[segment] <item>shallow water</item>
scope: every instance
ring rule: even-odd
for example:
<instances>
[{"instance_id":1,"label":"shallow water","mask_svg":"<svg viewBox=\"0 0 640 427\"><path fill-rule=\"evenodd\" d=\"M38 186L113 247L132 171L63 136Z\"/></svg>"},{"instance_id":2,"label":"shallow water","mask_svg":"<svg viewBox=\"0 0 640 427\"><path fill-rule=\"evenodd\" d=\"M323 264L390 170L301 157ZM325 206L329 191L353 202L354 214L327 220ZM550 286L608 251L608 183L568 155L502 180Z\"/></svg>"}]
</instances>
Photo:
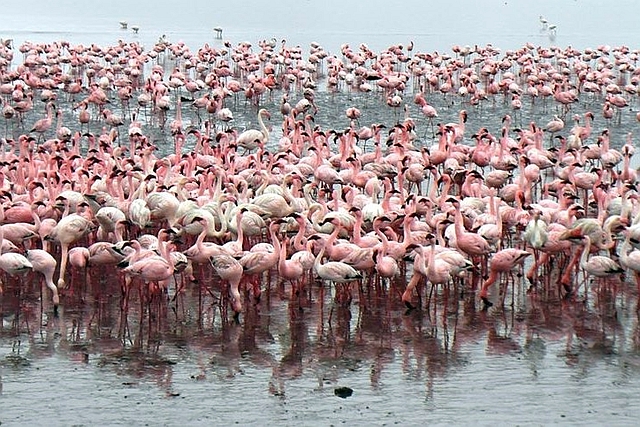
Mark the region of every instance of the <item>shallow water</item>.
<instances>
[{"instance_id":1,"label":"shallow water","mask_svg":"<svg viewBox=\"0 0 640 427\"><path fill-rule=\"evenodd\" d=\"M204 280L202 289L191 283L178 293L174 285L169 291L170 302L143 304L134 290L128 313L122 311L119 283L109 280L110 272L94 271L88 284L81 275L73 279L74 293L65 292L59 317L54 317L48 296L42 299L36 276L21 282L6 280L0 304L0 421L3 425L258 425L424 425L548 425L553 424L636 425L640 406L636 393L640 386L640 343L635 286L627 280L615 294L610 288L593 286L570 301L528 293L522 279L518 279L512 307L509 293L505 309L480 310L473 292L440 291L427 306L424 294L421 309L407 312L400 300L405 281L353 291L354 299L348 308L335 302L335 288L316 283L309 286L301 310L288 300L289 291L273 281L257 307L249 300L238 325L221 308L220 284L214 279ZM329 18L298 20L289 2L280 2L262 15L250 3L234 11L221 4L217 15L205 1L192 14L159 2L156 11L139 2L127 9L112 1L99 16L85 9L89 3L59 2L50 15L26 21L24 12L12 11L6 16L4 38L39 41L67 39L73 42L108 44L122 37L152 45L160 34L185 41L194 49L205 42L222 43L211 38L211 26L223 25L226 39L256 41L272 37L306 45L316 39L335 53L341 43L368 43L374 50L415 39L417 50L447 50L451 44L490 44L512 50L529 41L537 45L572 44L577 47L623 44L638 39L629 22L637 2L617 2L613 7L579 0L553 9L557 2L497 2L462 14L460 9L477 5L457 1L450 10L428 9L402 23L389 22L389 15L374 11L381 6L374 1L361 11L365 21L341 21L356 14L349 3L339 15L332 1L321 8L300 1L303 12ZM321 88L316 95L319 110L314 121L324 129L341 129L350 125L343 112L353 104L362 110L361 124L383 123L390 127L404 116L372 95L324 92ZM484 125L497 135L502 117L511 110L499 102L470 110L467 128L474 132ZM596 131L610 127L613 145L621 146L628 132L638 133L635 118L637 103L623 112L621 125L594 121ZM542 125L556 113L554 106L531 108L526 102L518 125L525 126L531 119ZM427 122L419 114L407 91L406 102L417 126L417 146L433 143ZM236 128L255 125L255 108L239 100L233 106ZM433 96L442 122L455 121L461 104ZM168 133L149 125L146 129L153 134L163 152L171 152L173 139ZM560 26L555 37L540 31L538 17L541 13ZM118 19L135 20L142 26L138 36L117 28ZM594 24L614 14L621 29L614 34ZM279 118L273 117L271 142L273 148L281 135ZM599 104L585 98L573 111L581 114ZM335 395L336 387L353 388L353 395L344 399ZM263 103L271 111L277 111L279 95ZM185 119L198 126L194 113L187 112ZM290 23L290 27L274 25L278 18ZM64 105L64 113L72 117L71 105ZM38 118L35 114L26 120L25 128ZM240 13L249 11L250 19L240 20Z\"/></svg>"},{"instance_id":2,"label":"shallow water","mask_svg":"<svg viewBox=\"0 0 640 427\"><path fill-rule=\"evenodd\" d=\"M350 309L336 306L331 314L331 295L316 283L309 292L313 302L308 309L291 311L282 291L272 286L258 307L250 306L240 324L221 322L216 284L212 282L200 301L197 290L191 287L162 309L151 303L151 314L142 313L134 297L128 317L122 317L116 283L100 282L101 296L96 299L97 289L76 290L76 297L66 297L59 319L52 317L47 303L42 313L37 298L3 298L0 346L2 425L35 425L46 419L50 425L202 425L239 423L245 425L316 423L321 425L342 423L383 425L432 423L437 424L525 425L582 424L634 425L639 405L633 390L640 385L640 359L635 298L624 292L614 305L609 292L599 292L597 301L560 303L530 300L513 310L477 312L472 295L460 300L455 293L440 296L428 312L405 312L400 302L398 283L385 290L357 293ZM343 400L333 390L340 386L352 387L354 395Z\"/></svg>"},{"instance_id":3,"label":"shallow water","mask_svg":"<svg viewBox=\"0 0 640 427\"><path fill-rule=\"evenodd\" d=\"M439 296L429 311L405 312L399 300L399 282L386 289L357 293L350 309L333 305L327 288L314 284L309 292L313 303L303 310L292 309L279 286L272 286L258 307L250 305L240 324L220 320L217 283L211 281L201 297L193 286L161 308L155 302L142 313L134 295L128 317L122 315L116 283L100 282L95 289L76 290L76 296L66 296L60 318L53 318L46 302L42 313L36 294L23 293L22 298L3 298L0 346L2 425L35 425L46 419L50 425L191 425L232 424L251 425L278 424L371 424L382 425L431 423L436 424L524 425L583 424L634 425L639 404L633 391L640 385L640 348L634 297L625 292L614 302L609 291L598 292L596 301L562 303L530 299L513 310L481 312L476 310L473 294L460 300L456 292ZM333 393L339 385L353 388L353 395L343 400Z\"/></svg>"}]
</instances>

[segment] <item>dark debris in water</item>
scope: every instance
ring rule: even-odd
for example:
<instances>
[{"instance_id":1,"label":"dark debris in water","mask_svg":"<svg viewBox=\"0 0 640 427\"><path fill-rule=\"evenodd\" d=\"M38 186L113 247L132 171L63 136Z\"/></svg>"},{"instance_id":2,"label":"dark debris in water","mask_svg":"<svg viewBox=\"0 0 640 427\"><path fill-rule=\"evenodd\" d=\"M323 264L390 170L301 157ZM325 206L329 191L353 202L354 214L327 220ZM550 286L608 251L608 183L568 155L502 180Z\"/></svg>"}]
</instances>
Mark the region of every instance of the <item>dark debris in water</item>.
<instances>
[{"instance_id":1,"label":"dark debris in water","mask_svg":"<svg viewBox=\"0 0 640 427\"><path fill-rule=\"evenodd\" d=\"M0 366L4 367L19 368L25 368L31 366L31 361L23 356L17 355L7 355L4 359L0 361Z\"/></svg>"},{"instance_id":2,"label":"dark debris in water","mask_svg":"<svg viewBox=\"0 0 640 427\"><path fill-rule=\"evenodd\" d=\"M124 352L120 352L103 356L98 363L99 368L110 365L118 365L136 362L144 366L154 367L161 366L175 365L178 362L155 355L150 355L140 352L134 352L126 351Z\"/></svg>"},{"instance_id":3,"label":"dark debris in water","mask_svg":"<svg viewBox=\"0 0 640 427\"><path fill-rule=\"evenodd\" d=\"M349 387L338 387L334 389L334 394L339 397L345 399L348 397L352 396L354 390Z\"/></svg>"}]
</instances>

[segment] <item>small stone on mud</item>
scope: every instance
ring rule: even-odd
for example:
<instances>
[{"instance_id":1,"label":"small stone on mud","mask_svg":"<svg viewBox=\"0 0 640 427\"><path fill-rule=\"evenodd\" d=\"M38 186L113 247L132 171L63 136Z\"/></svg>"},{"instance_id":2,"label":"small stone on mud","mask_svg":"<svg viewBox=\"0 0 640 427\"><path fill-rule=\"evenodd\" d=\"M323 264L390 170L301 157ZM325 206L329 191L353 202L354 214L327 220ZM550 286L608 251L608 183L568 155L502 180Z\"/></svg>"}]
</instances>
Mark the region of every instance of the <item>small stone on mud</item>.
<instances>
[{"instance_id":1,"label":"small stone on mud","mask_svg":"<svg viewBox=\"0 0 640 427\"><path fill-rule=\"evenodd\" d=\"M354 390L348 387L338 387L334 389L334 394L339 397L344 399L348 397L352 396Z\"/></svg>"}]
</instances>

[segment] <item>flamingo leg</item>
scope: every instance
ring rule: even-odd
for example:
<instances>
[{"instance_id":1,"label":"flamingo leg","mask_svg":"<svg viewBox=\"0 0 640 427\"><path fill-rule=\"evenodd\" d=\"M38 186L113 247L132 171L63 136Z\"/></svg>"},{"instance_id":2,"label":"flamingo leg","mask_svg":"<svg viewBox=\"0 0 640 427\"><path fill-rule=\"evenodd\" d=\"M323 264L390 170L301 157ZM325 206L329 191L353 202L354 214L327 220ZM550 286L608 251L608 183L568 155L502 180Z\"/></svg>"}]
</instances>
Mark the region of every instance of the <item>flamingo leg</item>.
<instances>
[{"instance_id":1,"label":"flamingo leg","mask_svg":"<svg viewBox=\"0 0 640 427\"><path fill-rule=\"evenodd\" d=\"M60 270L58 282L58 288L62 288L62 289L66 288L65 277L67 260L68 256L68 244L62 242L61 247L61 253Z\"/></svg>"},{"instance_id":2,"label":"flamingo leg","mask_svg":"<svg viewBox=\"0 0 640 427\"><path fill-rule=\"evenodd\" d=\"M414 309L416 308L411 302L412 296L414 290L420 282L422 278L422 274L414 271L414 273L409 283L408 283L404 292L402 295L402 300L408 309Z\"/></svg>"}]
</instances>

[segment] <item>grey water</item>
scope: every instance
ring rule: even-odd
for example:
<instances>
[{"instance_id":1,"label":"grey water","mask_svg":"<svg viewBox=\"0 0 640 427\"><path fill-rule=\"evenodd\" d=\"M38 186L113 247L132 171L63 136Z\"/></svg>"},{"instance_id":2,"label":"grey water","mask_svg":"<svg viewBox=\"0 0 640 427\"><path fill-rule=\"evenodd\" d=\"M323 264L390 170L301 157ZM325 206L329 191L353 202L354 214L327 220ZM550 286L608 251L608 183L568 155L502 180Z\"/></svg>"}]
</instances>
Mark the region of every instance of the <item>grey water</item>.
<instances>
[{"instance_id":1,"label":"grey water","mask_svg":"<svg viewBox=\"0 0 640 427\"><path fill-rule=\"evenodd\" d=\"M6 281L0 303L0 424L9 425L378 425L636 425L640 407L640 338L634 284L627 282L618 290L592 288L585 303L529 300L520 282L516 304L503 310L475 311L472 295L439 294L430 309L407 313L399 300L403 282L356 294L349 308L333 305L333 288L311 285L306 308L291 310L287 291L274 282L257 308L250 304L239 325L225 320L219 305L220 291L211 279L202 290L192 286L165 305L146 307L134 298L128 315L121 314L118 284L101 270L64 299L59 317L53 317L47 298L42 297L35 277L28 283ZM413 41L417 51L449 51L452 45L492 45L503 50L516 49L529 42L537 46L572 46L578 49L603 45L628 45L633 49L640 33L636 24L640 3L633 1L481 1L435 2L330 1L230 2L111 1L102 3L40 0L3 10L0 38L12 38L16 47L23 41L111 44L120 39L138 41L151 47L162 34L174 41L182 40L194 50L204 44L272 39L306 47L313 40L335 54L343 43L364 44L375 50ZM362 123L395 122L394 113L358 94L318 94L319 120L325 127L345 127L344 108L355 104L363 108ZM504 107L471 113L469 127L499 129ZM639 132L631 110L613 131L620 141L629 132ZM242 122L249 123L256 112L241 103L235 107ZM558 27L553 35L541 28L540 15ZM335 395L336 387L353 388L353 396L343 399ZM441 106L443 119L455 119L458 109ZM416 120L422 138L428 142L426 121ZM523 115L541 121L551 117L539 111ZM223 40L215 40L213 27L223 28ZM267 101L267 108L276 109L278 100ZM121 29L118 21L128 21L129 29ZM136 35L130 30L133 24L141 28Z\"/></svg>"}]
</instances>

